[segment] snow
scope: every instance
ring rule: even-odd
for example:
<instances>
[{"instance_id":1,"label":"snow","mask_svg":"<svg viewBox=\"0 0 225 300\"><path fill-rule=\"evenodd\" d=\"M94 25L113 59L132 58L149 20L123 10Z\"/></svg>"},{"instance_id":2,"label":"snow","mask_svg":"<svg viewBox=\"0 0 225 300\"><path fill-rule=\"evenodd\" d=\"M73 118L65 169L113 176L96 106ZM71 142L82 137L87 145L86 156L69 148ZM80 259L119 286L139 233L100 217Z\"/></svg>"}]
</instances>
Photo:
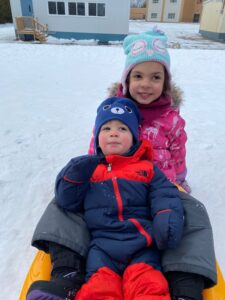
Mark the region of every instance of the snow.
<instances>
[{"instance_id":1,"label":"snow","mask_svg":"<svg viewBox=\"0 0 225 300\"><path fill-rule=\"evenodd\" d=\"M0 269L1 299L17 300L25 277L36 251L30 244L33 231L42 213L53 196L54 179L59 171L71 157L86 153L88 147L97 106L107 95L107 88L115 81L119 80L123 69L124 55L120 42L109 46L99 46L94 43L75 45L79 42L58 40L51 38L44 44L16 41L12 24L0 25L0 68L1 72L0 87L0 158L1 162L0 177L0 235L1 239L0 250L1 264ZM180 49L170 48L173 79L184 91L185 102L182 107L181 112L186 121L186 130L188 135L187 152L188 179L193 191L193 195L203 202L207 209L213 226L216 255L224 275L225 273L225 256L224 222L225 208L224 196L225 188L225 123L224 119L225 111L224 91L225 81L225 44L205 40L198 34L199 24L157 24L169 35L169 45ZM139 32L151 29L154 24L141 21L130 21L130 32Z\"/></svg>"}]
</instances>

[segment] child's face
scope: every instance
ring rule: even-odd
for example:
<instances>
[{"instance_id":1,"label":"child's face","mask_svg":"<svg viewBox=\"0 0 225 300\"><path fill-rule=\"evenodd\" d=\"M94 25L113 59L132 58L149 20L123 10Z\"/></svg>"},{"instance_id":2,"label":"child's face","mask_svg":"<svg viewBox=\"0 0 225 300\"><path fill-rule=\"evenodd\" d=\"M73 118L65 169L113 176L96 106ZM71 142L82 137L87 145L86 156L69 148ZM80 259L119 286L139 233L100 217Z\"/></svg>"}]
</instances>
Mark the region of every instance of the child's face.
<instances>
[{"instance_id":1,"label":"child's face","mask_svg":"<svg viewBox=\"0 0 225 300\"><path fill-rule=\"evenodd\" d=\"M99 145L104 155L109 155L114 154L121 155L126 153L130 149L133 144L133 136L130 130L125 124L118 120L113 120L106 123L102 126L100 130L98 139Z\"/></svg>"},{"instance_id":2,"label":"child's face","mask_svg":"<svg viewBox=\"0 0 225 300\"><path fill-rule=\"evenodd\" d=\"M141 104L149 104L160 97L163 91L165 77L165 73L164 66L157 62L144 62L135 66L131 71L129 77L129 92L132 98L137 102Z\"/></svg>"}]
</instances>

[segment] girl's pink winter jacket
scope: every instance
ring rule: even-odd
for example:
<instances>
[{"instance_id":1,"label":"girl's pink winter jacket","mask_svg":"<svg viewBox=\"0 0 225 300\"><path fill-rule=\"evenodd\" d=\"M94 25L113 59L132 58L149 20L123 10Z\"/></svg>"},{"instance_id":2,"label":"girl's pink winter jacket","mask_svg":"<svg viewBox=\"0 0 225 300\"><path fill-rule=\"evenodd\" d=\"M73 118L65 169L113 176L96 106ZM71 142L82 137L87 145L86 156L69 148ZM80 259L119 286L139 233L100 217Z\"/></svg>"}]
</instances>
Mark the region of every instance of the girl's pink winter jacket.
<instances>
[{"instance_id":1,"label":"girl's pink winter jacket","mask_svg":"<svg viewBox=\"0 0 225 300\"><path fill-rule=\"evenodd\" d=\"M160 108L155 108L154 112L150 107L146 108L140 107L141 116L142 116L140 132L140 138L144 138L148 140L152 143L154 151L154 160L155 164L159 167L172 182L177 182L177 175L180 181L180 175L184 174L183 180L185 179L186 171L186 163L185 159L186 155L186 150L185 145L187 138L185 130L184 131L185 121L181 117L178 110L170 106L162 108L162 112L160 115ZM164 99L160 99L159 102Z\"/></svg>"},{"instance_id":2,"label":"girl's pink winter jacket","mask_svg":"<svg viewBox=\"0 0 225 300\"><path fill-rule=\"evenodd\" d=\"M184 128L185 126L185 122L179 113L179 108L172 106L172 98L168 96L163 96L156 101L155 101L149 105L142 106L138 105L140 110L141 116L140 137L148 140L152 143L154 151L154 162L164 173L170 181L174 183L178 181L178 177L181 181L185 180L186 172L186 150L185 146L187 138ZM94 154L94 148L93 137L92 137L89 149L89 154Z\"/></svg>"}]
</instances>

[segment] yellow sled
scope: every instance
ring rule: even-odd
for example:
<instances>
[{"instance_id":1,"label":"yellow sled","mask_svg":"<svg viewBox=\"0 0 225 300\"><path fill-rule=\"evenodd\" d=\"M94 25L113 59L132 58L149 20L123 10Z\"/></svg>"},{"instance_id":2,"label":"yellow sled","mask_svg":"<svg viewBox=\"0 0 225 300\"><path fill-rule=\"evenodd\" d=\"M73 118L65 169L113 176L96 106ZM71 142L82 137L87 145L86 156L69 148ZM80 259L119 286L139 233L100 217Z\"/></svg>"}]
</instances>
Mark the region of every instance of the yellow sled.
<instances>
[{"instance_id":1,"label":"yellow sled","mask_svg":"<svg viewBox=\"0 0 225 300\"><path fill-rule=\"evenodd\" d=\"M35 257L28 273L24 282L24 284L20 295L19 300L25 300L27 292L32 282L36 281L37 280L49 280L50 278L51 267L51 263L49 255L41 251L38 251ZM204 300L225 300L225 283L219 266L217 263L217 267L218 281L217 285L212 288L204 290Z\"/></svg>"}]
</instances>

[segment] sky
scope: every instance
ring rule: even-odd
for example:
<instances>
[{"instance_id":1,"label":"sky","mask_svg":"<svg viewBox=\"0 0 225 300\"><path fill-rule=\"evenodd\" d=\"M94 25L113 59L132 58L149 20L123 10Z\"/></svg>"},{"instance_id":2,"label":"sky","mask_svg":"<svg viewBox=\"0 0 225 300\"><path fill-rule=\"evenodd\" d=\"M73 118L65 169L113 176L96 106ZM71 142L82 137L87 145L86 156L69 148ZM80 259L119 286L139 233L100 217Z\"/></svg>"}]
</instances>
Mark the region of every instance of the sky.
<instances>
[{"instance_id":1,"label":"sky","mask_svg":"<svg viewBox=\"0 0 225 300\"><path fill-rule=\"evenodd\" d=\"M48 203L53 198L55 177L64 165L73 157L87 152L97 107L107 96L107 88L114 82L120 80L124 64L124 54L120 43L114 43L108 46L99 46L93 41L68 41L49 38L46 43L16 41L12 24L0 25L0 151L0 251L1 263L0 267L1 299L13 300L18 299L25 277L36 251L30 244L31 238L36 225ZM184 92L184 103L181 109L181 114L186 121L186 129L188 137L187 154L188 181L192 188L192 195L202 202L206 207L213 227L216 256L223 273L225 275L225 240L224 235L225 195L225 123L224 119L225 111L224 91L225 83L225 44L206 40L201 37L198 24L164 24L157 25L168 34L172 67L171 68L173 80ZM134 33L150 30L155 24L142 21L130 21L129 32Z\"/></svg>"}]
</instances>

